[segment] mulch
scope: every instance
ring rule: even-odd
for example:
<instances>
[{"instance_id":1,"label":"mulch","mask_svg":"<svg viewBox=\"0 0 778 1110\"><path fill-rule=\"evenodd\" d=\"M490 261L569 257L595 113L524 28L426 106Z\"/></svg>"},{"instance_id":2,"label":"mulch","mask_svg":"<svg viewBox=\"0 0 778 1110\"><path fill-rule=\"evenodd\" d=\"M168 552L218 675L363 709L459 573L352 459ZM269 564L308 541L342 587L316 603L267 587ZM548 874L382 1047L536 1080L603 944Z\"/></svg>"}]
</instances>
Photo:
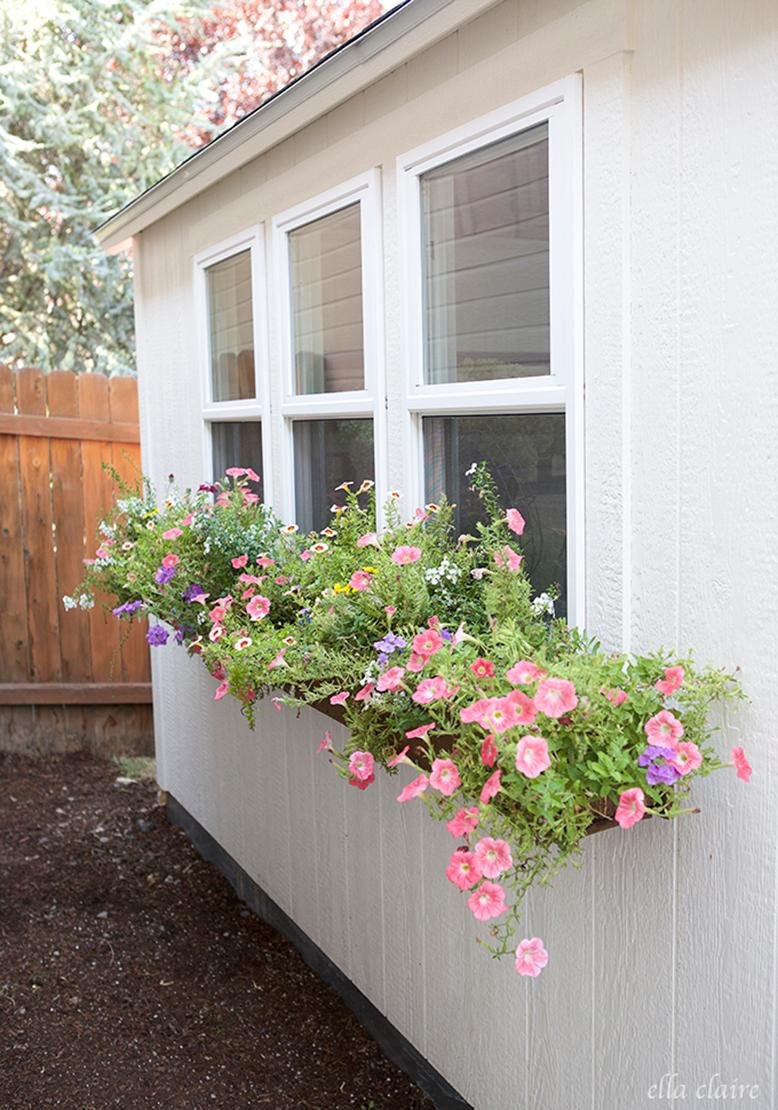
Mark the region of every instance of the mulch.
<instances>
[{"instance_id":1,"label":"mulch","mask_svg":"<svg viewBox=\"0 0 778 1110\"><path fill-rule=\"evenodd\" d=\"M70 757L35 760L0 757L0 1108L66 1107L74 1110L269 1107L273 1110L336 1110L342 1108L416 1110L432 1105L385 1056L336 994L309 969L288 942L240 903L224 879L197 855L182 832L169 824L151 784L116 785L117 766L89 758Z\"/></svg>"}]
</instances>

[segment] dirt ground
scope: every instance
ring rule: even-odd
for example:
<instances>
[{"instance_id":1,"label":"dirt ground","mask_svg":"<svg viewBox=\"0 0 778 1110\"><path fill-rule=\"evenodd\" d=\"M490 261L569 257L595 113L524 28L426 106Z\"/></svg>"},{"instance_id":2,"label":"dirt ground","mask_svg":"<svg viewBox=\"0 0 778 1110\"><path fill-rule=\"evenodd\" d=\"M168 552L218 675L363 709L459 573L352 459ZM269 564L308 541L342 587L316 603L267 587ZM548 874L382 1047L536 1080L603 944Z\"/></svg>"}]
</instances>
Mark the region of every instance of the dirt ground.
<instances>
[{"instance_id":1,"label":"dirt ground","mask_svg":"<svg viewBox=\"0 0 778 1110\"><path fill-rule=\"evenodd\" d=\"M267 1107L277 1110L357 1108L430 1109L432 1105L382 1053L334 992L322 983L283 938L244 907L220 875L197 855L182 832L169 825L151 783L116 784L117 765L74 756L40 760L0 757L0 1108L68 1107L73 1110Z\"/></svg>"}]
</instances>

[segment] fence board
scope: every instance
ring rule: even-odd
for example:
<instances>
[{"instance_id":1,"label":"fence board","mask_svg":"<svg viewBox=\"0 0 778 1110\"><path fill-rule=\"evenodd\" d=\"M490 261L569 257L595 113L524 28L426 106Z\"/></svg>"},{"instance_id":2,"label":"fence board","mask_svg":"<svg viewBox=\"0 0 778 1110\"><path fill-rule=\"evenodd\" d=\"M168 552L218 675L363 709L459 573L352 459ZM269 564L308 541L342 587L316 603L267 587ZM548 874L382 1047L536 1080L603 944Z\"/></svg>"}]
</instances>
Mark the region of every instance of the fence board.
<instances>
[{"instance_id":1,"label":"fence board","mask_svg":"<svg viewBox=\"0 0 778 1110\"><path fill-rule=\"evenodd\" d=\"M145 621L141 624L134 622L122 631L121 646L122 673L125 681L150 681L150 665L148 645L145 640L147 626ZM134 379L123 377L114 377L109 382L109 405L111 424L138 424L138 408L137 387ZM129 486L136 486L141 480L140 453L139 446L113 442L111 446L111 459L114 469Z\"/></svg>"},{"instance_id":2,"label":"fence board","mask_svg":"<svg viewBox=\"0 0 778 1110\"><path fill-rule=\"evenodd\" d=\"M82 444L83 484L83 500L86 532L90 546L94 541L99 523L113 501L113 482L103 468L103 462L111 463L111 449L109 444L89 441ZM104 608L106 598L98 596L95 607L89 613L93 681L99 682L122 681L119 625ZM83 417L107 421L110 417L108 378L98 374L81 374L78 378L79 408Z\"/></svg>"},{"instance_id":3,"label":"fence board","mask_svg":"<svg viewBox=\"0 0 778 1110\"><path fill-rule=\"evenodd\" d=\"M82 446L78 440L52 438L50 442L52 482L52 501L55 526L55 561L57 586L56 597L60 605L62 596L71 593L83 574L83 560L86 550L85 524L82 497ZM73 611L60 619L59 625L62 680L72 682L89 682L92 677L90 623L88 613L81 611ZM47 383L49 413L54 417L77 417L79 413L78 389L75 375L68 372L54 372L49 375Z\"/></svg>"},{"instance_id":4,"label":"fence board","mask_svg":"<svg viewBox=\"0 0 778 1110\"><path fill-rule=\"evenodd\" d=\"M26 591L20 494L21 484L19 466L18 439L14 436L0 435L0 481L2 485L0 500L0 578L3 613L3 634L0 638L0 675L7 681L20 681L28 678L30 665L28 652ZM0 367L0 410L13 411L15 404L15 377L7 367Z\"/></svg>"},{"instance_id":5,"label":"fence board","mask_svg":"<svg viewBox=\"0 0 778 1110\"><path fill-rule=\"evenodd\" d=\"M50 441L37 437L20 436L19 441L19 461L21 476L21 490L30 663L30 676L34 681L50 682L61 678L61 660L59 648L59 618L54 557L52 504L50 482ZM46 415L46 382L43 372L30 369L17 372L16 402L20 412Z\"/></svg>"}]
</instances>

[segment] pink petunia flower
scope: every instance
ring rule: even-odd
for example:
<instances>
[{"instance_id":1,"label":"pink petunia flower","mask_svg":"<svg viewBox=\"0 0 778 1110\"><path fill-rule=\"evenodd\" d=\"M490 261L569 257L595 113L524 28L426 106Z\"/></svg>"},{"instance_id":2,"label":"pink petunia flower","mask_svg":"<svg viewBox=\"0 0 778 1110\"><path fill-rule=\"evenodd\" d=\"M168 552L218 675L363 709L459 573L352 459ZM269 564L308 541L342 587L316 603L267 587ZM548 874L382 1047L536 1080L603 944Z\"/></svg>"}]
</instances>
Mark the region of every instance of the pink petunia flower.
<instances>
[{"instance_id":1,"label":"pink petunia flower","mask_svg":"<svg viewBox=\"0 0 778 1110\"><path fill-rule=\"evenodd\" d=\"M676 744L672 752L668 754L668 762L683 776L695 771L702 765L703 759L702 754L695 743L688 741L682 741Z\"/></svg>"},{"instance_id":2,"label":"pink petunia flower","mask_svg":"<svg viewBox=\"0 0 778 1110\"><path fill-rule=\"evenodd\" d=\"M514 723L519 726L530 725L533 723L537 715L537 711L534 701L520 690L513 690L507 695L505 700L512 705L515 714Z\"/></svg>"},{"instance_id":3,"label":"pink petunia flower","mask_svg":"<svg viewBox=\"0 0 778 1110\"><path fill-rule=\"evenodd\" d=\"M674 748L685 732L682 724L669 710L662 710L653 717L645 724L644 729L652 745Z\"/></svg>"},{"instance_id":4,"label":"pink petunia flower","mask_svg":"<svg viewBox=\"0 0 778 1110\"><path fill-rule=\"evenodd\" d=\"M412 653L407 663L407 669L416 674L422 670L429 660L429 657Z\"/></svg>"},{"instance_id":5,"label":"pink petunia flower","mask_svg":"<svg viewBox=\"0 0 778 1110\"><path fill-rule=\"evenodd\" d=\"M388 669L378 676L376 685L379 692L394 692L398 690L402 687L402 680L406 670L400 666L395 666Z\"/></svg>"},{"instance_id":6,"label":"pink petunia flower","mask_svg":"<svg viewBox=\"0 0 778 1110\"><path fill-rule=\"evenodd\" d=\"M161 565L166 568L176 568L180 561L180 556L173 553L169 553L163 557Z\"/></svg>"},{"instance_id":7,"label":"pink petunia flower","mask_svg":"<svg viewBox=\"0 0 778 1110\"><path fill-rule=\"evenodd\" d=\"M373 755L368 752L356 751L349 757L348 769L351 777L364 782L374 776L375 765Z\"/></svg>"},{"instance_id":8,"label":"pink petunia flower","mask_svg":"<svg viewBox=\"0 0 778 1110\"><path fill-rule=\"evenodd\" d=\"M482 743L480 755L481 761L485 767L493 767L497 759L498 751L492 735L490 732L485 737Z\"/></svg>"},{"instance_id":9,"label":"pink petunia flower","mask_svg":"<svg viewBox=\"0 0 778 1110\"><path fill-rule=\"evenodd\" d=\"M225 697L229 690L229 684L227 681L223 681L217 688L214 694L214 700L218 701Z\"/></svg>"},{"instance_id":10,"label":"pink petunia flower","mask_svg":"<svg viewBox=\"0 0 778 1110\"><path fill-rule=\"evenodd\" d=\"M473 831L477 827L480 818L478 806L471 806L458 811L454 817L447 822L447 828L451 835L456 838L462 837Z\"/></svg>"},{"instance_id":11,"label":"pink petunia flower","mask_svg":"<svg viewBox=\"0 0 778 1110\"><path fill-rule=\"evenodd\" d=\"M288 666L284 658L286 648L283 648L268 665L268 670L277 669L284 666Z\"/></svg>"},{"instance_id":12,"label":"pink petunia flower","mask_svg":"<svg viewBox=\"0 0 778 1110\"><path fill-rule=\"evenodd\" d=\"M348 691L342 691L333 695L329 699L330 705L344 705L350 695Z\"/></svg>"},{"instance_id":13,"label":"pink petunia flower","mask_svg":"<svg viewBox=\"0 0 778 1110\"><path fill-rule=\"evenodd\" d=\"M248 554L243 554L237 557L236 557L231 560L231 565L236 569L242 569L247 565L248 561Z\"/></svg>"},{"instance_id":14,"label":"pink petunia flower","mask_svg":"<svg viewBox=\"0 0 778 1110\"><path fill-rule=\"evenodd\" d=\"M384 606L384 610L390 618L396 613L396 607L391 605Z\"/></svg>"},{"instance_id":15,"label":"pink petunia flower","mask_svg":"<svg viewBox=\"0 0 778 1110\"><path fill-rule=\"evenodd\" d=\"M251 638L247 636L242 636L235 641L233 646L236 651L241 651L251 646L252 642Z\"/></svg>"},{"instance_id":16,"label":"pink petunia flower","mask_svg":"<svg viewBox=\"0 0 778 1110\"><path fill-rule=\"evenodd\" d=\"M246 610L251 620L257 621L267 616L270 608L270 602L268 598L261 595L258 595L250 599L246 607Z\"/></svg>"},{"instance_id":17,"label":"pink petunia flower","mask_svg":"<svg viewBox=\"0 0 778 1110\"><path fill-rule=\"evenodd\" d=\"M433 762L429 782L432 787L445 796L450 796L454 794L461 784L459 772L454 762L449 759L436 758Z\"/></svg>"},{"instance_id":18,"label":"pink petunia flower","mask_svg":"<svg viewBox=\"0 0 778 1110\"><path fill-rule=\"evenodd\" d=\"M484 729L490 732L501 734L517 723L517 714L513 702L507 697L486 699L486 704L478 721Z\"/></svg>"},{"instance_id":19,"label":"pink petunia flower","mask_svg":"<svg viewBox=\"0 0 778 1110\"><path fill-rule=\"evenodd\" d=\"M417 778L405 786L401 792L397 797L398 802L403 803L419 796L426 791L429 785L429 778L424 774L420 774Z\"/></svg>"},{"instance_id":20,"label":"pink petunia flower","mask_svg":"<svg viewBox=\"0 0 778 1110\"><path fill-rule=\"evenodd\" d=\"M738 778L748 783L752 774L752 769L746 757L743 747L733 747L731 753L733 762Z\"/></svg>"},{"instance_id":21,"label":"pink petunia flower","mask_svg":"<svg viewBox=\"0 0 778 1110\"><path fill-rule=\"evenodd\" d=\"M523 939L516 948L515 969L519 975L532 977L537 977L546 966L549 958L542 940L537 937Z\"/></svg>"},{"instance_id":22,"label":"pink petunia flower","mask_svg":"<svg viewBox=\"0 0 778 1110\"><path fill-rule=\"evenodd\" d=\"M615 706L618 707L622 705L628 698L628 694L623 689L617 688L607 688L603 687L599 692Z\"/></svg>"},{"instance_id":23,"label":"pink petunia flower","mask_svg":"<svg viewBox=\"0 0 778 1110\"><path fill-rule=\"evenodd\" d=\"M299 559L304 562L304 563L308 561L313 557L311 551L305 548L300 554Z\"/></svg>"},{"instance_id":24,"label":"pink petunia flower","mask_svg":"<svg viewBox=\"0 0 778 1110\"><path fill-rule=\"evenodd\" d=\"M361 790L366 790L375 780L375 776L373 773L371 776L365 779L357 779L352 777L347 780L347 784Z\"/></svg>"},{"instance_id":25,"label":"pink petunia flower","mask_svg":"<svg viewBox=\"0 0 778 1110\"><path fill-rule=\"evenodd\" d=\"M354 572L349 580L349 584L352 589L358 592L363 591L369 587L371 582L371 575L364 571L358 570Z\"/></svg>"},{"instance_id":26,"label":"pink petunia flower","mask_svg":"<svg viewBox=\"0 0 778 1110\"><path fill-rule=\"evenodd\" d=\"M411 761L406 758L410 747L406 745L400 752L396 754L386 761L386 767L394 767L402 763L410 763Z\"/></svg>"},{"instance_id":27,"label":"pink petunia flower","mask_svg":"<svg viewBox=\"0 0 778 1110\"><path fill-rule=\"evenodd\" d=\"M514 573L519 571L523 560L523 556L519 554L512 548L506 544L498 551L494 553L494 561L498 568L506 569Z\"/></svg>"},{"instance_id":28,"label":"pink petunia flower","mask_svg":"<svg viewBox=\"0 0 778 1110\"><path fill-rule=\"evenodd\" d=\"M518 742L515 759L516 769L527 777L533 779L537 777L549 767L551 762L549 754L547 741L541 736L528 735L521 738Z\"/></svg>"},{"instance_id":29,"label":"pink petunia flower","mask_svg":"<svg viewBox=\"0 0 778 1110\"><path fill-rule=\"evenodd\" d=\"M470 666L471 672L478 678L493 678L495 673L493 663L489 660L478 656Z\"/></svg>"},{"instance_id":30,"label":"pink petunia flower","mask_svg":"<svg viewBox=\"0 0 778 1110\"><path fill-rule=\"evenodd\" d=\"M183 518L182 523L183 526L188 526L192 523L195 518L195 513L190 512Z\"/></svg>"},{"instance_id":31,"label":"pink petunia flower","mask_svg":"<svg viewBox=\"0 0 778 1110\"><path fill-rule=\"evenodd\" d=\"M170 541L174 540L180 537L183 533L181 529L177 527L175 527L162 533L162 538Z\"/></svg>"},{"instance_id":32,"label":"pink petunia flower","mask_svg":"<svg viewBox=\"0 0 778 1110\"><path fill-rule=\"evenodd\" d=\"M542 668L530 661L526 660L522 660L514 664L506 673L506 677L512 685L526 685L544 677L547 672Z\"/></svg>"},{"instance_id":33,"label":"pink petunia flower","mask_svg":"<svg viewBox=\"0 0 778 1110\"><path fill-rule=\"evenodd\" d=\"M392 553L391 558L394 563L398 565L407 565L417 562L421 557L421 551L418 547L405 545L399 545Z\"/></svg>"},{"instance_id":34,"label":"pink petunia flower","mask_svg":"<svg viewBox=\"0 0 778 1110\"><path fill-rule=\"evenodd\" d=\"M453 852L446 870L446 877L462 891L472 888L481 879L481 874L478 861L472 851L461 848Z\"/></svg>"},{"instance_id":35,"label":"pink petunia flower","mask_svg":"<svg viewBox=\"0 0 778 1110\"><path fill-rule=\"evenodd\" d=\"M683 684L685 672L682 666L679 665L668 668L664 670L664 677L655 683L655 688L665 696L669 696L676 692Z\"/></svg>"},{"instance_id":36,"label":"pink petunia flower","mask_svg":"<svg viewBox=\"0 0 778 1110\"><path fill-rule=\"evenodd\" d=\"M368 682L361 688L355 696L355 701L365 701L370 695L375 687L375 683Z\"/></svg>"},{"instance_id":37,"label":"pink petunia flower","mask_svg":"<svg viewBox=\"0 0 778 1110\"><path fill-rule=\"evenodd\" d=\"M332 739L330 730L326 730L323 738L316 749L316 755L325 750L330 751L333 751L332 743Z\"/></svg>"},{"instance_id":38,"label":"pink petunia flower","mask_svg":"<svg viewBox=\"0 0 778 1110\"><path fill-rule=\"evenodd\" d=\"M506 521L509 529L519 536L523 534L525 527L525 520L520 512L514 508L509 508L506 512Z\"/></svg>"},{"instance_id":39,"label":"pink petunia flower","mask_svg":"<svg viewBox=\"0 0 778 1110\"><path fill-rule=\"evenodd\" d=\"M417 655L426 658L430 657L441 649L446 644L436 629L431 628L416 635L412 641L412 652Z\"/></svg>"},{"instance_id":40,"label":"pink petunia flower","mask_svg":"<svg viewBox=\"0 0 778 1110\"><path fill-rule=\"evenodd\" d=\"M226 631L222 625L218 624L214 624L209 632L208 637L211 642L217 642L226 635Z\"/></svg>"},{"instance_id":41,"label":"pink petunia flower","mask_svg":"<svg viewBox=\"0 0 778 1110\"><path fill-rule=\"evenodd\" d=\"M487 804L501 789L501 770L497 769L489 777L482 788L480 795L480 799L481 804Z\"/></svg>"},{"instance_id":42,"label":"pink petunia flower","mask_svg":"<svg viewBox=\"0 0 778 1110\"><path fill-rule=\"evenodd\" d=\"M231 477L235 478L244 476L246 472L244 468L234 467L230 467L225 470L225 475Z\"/></svg>"},{"instance_id":43,"label":"pink petunia flower","mask_svg":"<svg viewBox=\"0 0 778 1110\"><path fill-rule=\"evenodd\" d=\"M541 713L550 718L560 718L574 709L578 703L578 698L573 683L567 680L556 678L546 678L539 685L534 698L535 708Z\"/></svg>"},{"instance_id":44,"label":"pink petunia flower","mask_svg":"<svg viewBox=\"0 0 778 1110\"><path fill-rule=\"evenodd\" d=\"M481 871L484 877L491 879L498 877L513 867L513 861L509 845L505 840L488 837L484 837L476 843L474 850Z\"/></svg>"},{"instance_id":45,"label":"pink petunia flower","mask_svg":"<svg viewBox=\"0 0 778 1110\"><path fill-rule=\"evenodd\" d=\"M369 546L379 547L378 537L376 532L369 532L362 535L357 540L355 545L359 548L363 548Z\"/></svg>"},{"instance_id":46,"label":"pink petunia flower","mask_svg":"<svg viewBox=\"0 0 778 1110\"><path fill-rule=\"evenodd\" d=\"M624 829L631 828L644 817L646 810L644 802L645 798L643 790L639 787L635 787L621 793L619 803L615 815L616 822Z\"/></svg>"},{"instance_id":47,"label":"pink petunia flower","mask_svg":"<svg viewBox=\"0 0 778 1110\"><path fill-rule=\"evenodd\" d=\"M485 879L478 888L468 899L468 906L477 920L484 921L500 916L507 910L504 888L498 884Z\"/></svg>"},{"instance_id":48,"label":"pink petunia flower","mask_svg":"<svg viewBox=\"0 0 778 1110\"><path fill-rule=\"evenodd\" d=\"M270 567L274 565L274 560L270 557L266 555L259 555L255 561L257 565L264 569L268 569Z\"/></svg>"},{"instance_id":49,"label":"pink petunia flower","mask_svg":"<svg viewBox=\"0 0 778 1110\"><path fill-rule=\"evenodd\" d=\"M480 723L483 716L489 704L492 699L481 698L460 710L460 718L463 723L471 723L475 722Z\"/></svg>"},{"instance_id":50,"label":"pink petunia flower","mask_svg":"<svg viewBox=\"0 0 778 1110\"><path fill-rule=\"evenodd\" d=\"M414 729L406 731L405 735L407 739L420 739L425 738L429 731L430 731L436 727L435 722L429 722Z\"/></svg>"},{"instance_id":51,"label":"pink petunia flower","mask_svg":"<svg viewBox=\"0 0 778 1110\"><path fill-rule=\"evenodd\" d=\"M445 700L456 694L457 687L450 687L442 676L438 675L432 678L421 680L412 696L412 700L419 704L425 705L437 700Z\"/></svg>"}]
</instances>

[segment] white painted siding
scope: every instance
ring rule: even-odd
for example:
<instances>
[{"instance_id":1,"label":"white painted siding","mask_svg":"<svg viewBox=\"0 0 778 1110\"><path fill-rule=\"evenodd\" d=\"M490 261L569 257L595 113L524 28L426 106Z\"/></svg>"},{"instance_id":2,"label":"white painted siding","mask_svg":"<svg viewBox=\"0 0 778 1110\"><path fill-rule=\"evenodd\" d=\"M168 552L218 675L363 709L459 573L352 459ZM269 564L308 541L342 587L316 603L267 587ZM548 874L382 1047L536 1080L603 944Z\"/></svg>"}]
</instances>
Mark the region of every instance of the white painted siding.
<instances>
[{"instance_id":1,"label":"white painted siding","mask_svg":"<svg viewBox=\"0 0 778 1110\"><path fill-rule=\"evenodd\" d=\"M752 704L732 717L727 743L743 741L756 769L750 787L724 772L696 788L701 814L671 827L652 822L627 834L615 829L587 842L582 865L528 898L525 931L545 937L552 959L540 980L528 983L478 951L467 907L443 876L451 838L412 807L395 805L396 784L383 775L367 794L347 790L314 749L327 722L315 714L262 707L256 734L249 733L234 705L212 703L212 684L197 663L167 648L154 654L155 706L160 780L479 1110L629 1110L669 1103L648 1097L650 1086L675 1071L691 1102L711 1077L760 1085L755 1107L776 1107L776 885L778 854L778 760L775 735L778 515L778 313L778 7L773 0L550 0L507 0L142 234L138 254L138 323L145 466L160 483L172 469L184 484L201 479L192 270L193 254L311 195L372 167L382 167L389 443L402 443L403 366L401 358L394 160L402 151L574 71L584 72L587 624L609 644L693 646L701 659L739 667ZM402 452L389 452L389 484L407 485ZM271 457L281 465L281 443L272 442ZM281 341L270 318L270 350Z\"/></svg>"}]
</instances>

